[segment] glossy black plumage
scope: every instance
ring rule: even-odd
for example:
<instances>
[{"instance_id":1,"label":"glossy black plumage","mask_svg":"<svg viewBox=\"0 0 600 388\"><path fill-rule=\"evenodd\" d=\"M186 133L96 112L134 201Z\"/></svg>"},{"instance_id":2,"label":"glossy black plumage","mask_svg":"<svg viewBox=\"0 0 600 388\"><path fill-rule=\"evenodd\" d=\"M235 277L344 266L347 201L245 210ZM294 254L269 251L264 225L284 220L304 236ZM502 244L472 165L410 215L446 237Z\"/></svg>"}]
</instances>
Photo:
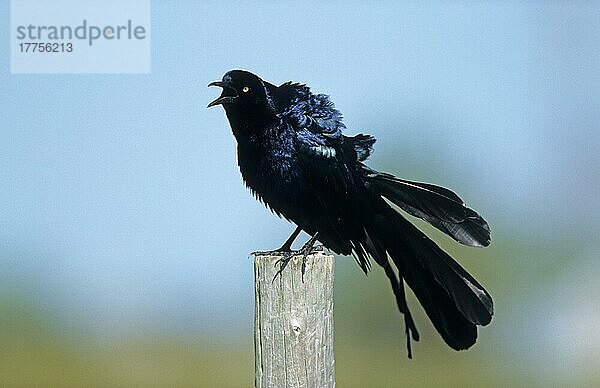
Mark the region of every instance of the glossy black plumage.
<instances>
[{"instance_id":1,"label":"glossy black plumage","mask_svg":"<svg viewBox=\"0 0 600 388\"><path fill-rule=\"evenodd\" d=\"M368 135L345 136L342 132L345 127L340 113L326 95L311 93L307 86L290 82L275 86L246 71L234 70L226 73L222 80L210 84L224 88L221 96L210 104L224 107L237 143L238 163L245 183L257 197L279 216L283 216L311 235L318 233L318 241L338 254L353 255L364 273L369 270L371 258L384 269L393 289L399 310L404 314L409 358L411 354L410 339L418 340L419 336L406 303L404 281L409 285L439 333L449 346L457 350L469 348L477 339L477 325L486 325L492 320L493 304L490 294L455 261L393 208L386 199L411 215L421 218L462 244L473 246L487 246L490 242L490 230L487 223L452 191L435 185L404 180L369 168L363 163L371 154L375 139Z\"/></svg>"}]
</instances>

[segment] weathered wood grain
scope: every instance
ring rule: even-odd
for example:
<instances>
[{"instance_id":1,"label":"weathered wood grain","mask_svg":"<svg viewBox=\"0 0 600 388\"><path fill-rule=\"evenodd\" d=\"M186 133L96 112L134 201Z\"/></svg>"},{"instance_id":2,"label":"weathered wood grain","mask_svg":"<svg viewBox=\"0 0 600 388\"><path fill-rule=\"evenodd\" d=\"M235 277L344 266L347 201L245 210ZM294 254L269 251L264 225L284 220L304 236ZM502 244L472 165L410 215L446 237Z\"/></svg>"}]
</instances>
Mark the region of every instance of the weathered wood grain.
<instances>
[{"instance_id":1,"label":"weathered wood grain","mask_svg":"<svg viewBox=\"0 0 600 388\"><path fill-rule=\"evenodd\" d=\"M301 271L302 261L300 257L293 258L280 276L273 280L278 268L275 264L281 256L255 256L255 356L256 364L255 387L263 388L335 387L334 365L333 286L334 256L317 253L307 256L304 280Z\"/></svg>"}]
</instances>

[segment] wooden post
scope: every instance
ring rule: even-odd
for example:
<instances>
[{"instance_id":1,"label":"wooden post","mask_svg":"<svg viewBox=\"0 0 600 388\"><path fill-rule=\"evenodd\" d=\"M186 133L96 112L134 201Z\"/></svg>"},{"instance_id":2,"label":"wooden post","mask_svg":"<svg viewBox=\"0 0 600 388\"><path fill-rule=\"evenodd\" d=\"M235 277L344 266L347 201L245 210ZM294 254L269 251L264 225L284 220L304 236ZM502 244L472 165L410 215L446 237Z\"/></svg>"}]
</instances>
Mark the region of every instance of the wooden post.
<instances>
[{"instance_id":1,"label":"wooden post","mask_svg":"<svg viewBox=\"0 0 600 388\"><path fill-rule=\"evenodd\" d=\"M255 256L255 388L266 388L335 387L333 342L333 275L334 257L320 252L307 256L304 279L301 272L302 260L299 256L292 259L282 273L274 282L273 279L279 267L276 263L282 256Z\"/></svg>"}]
</instances>

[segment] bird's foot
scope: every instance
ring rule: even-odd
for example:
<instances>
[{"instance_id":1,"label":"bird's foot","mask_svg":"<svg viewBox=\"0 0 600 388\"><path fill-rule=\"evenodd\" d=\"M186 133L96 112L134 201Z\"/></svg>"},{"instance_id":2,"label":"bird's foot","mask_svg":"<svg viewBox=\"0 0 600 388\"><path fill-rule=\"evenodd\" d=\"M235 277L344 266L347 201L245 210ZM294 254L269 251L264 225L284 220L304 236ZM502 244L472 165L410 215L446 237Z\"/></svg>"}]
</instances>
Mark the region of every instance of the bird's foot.
<instances>
[{"instance_id":1,"label":"bird's foot","mask_svg":"<svg viewBox=\"0 0 600 388\"><path fill-rule=\"evenodd\" d=\"M284 256L275 261L275 266L279 266L279 269L275 275L272 281L274 281L282 272L289 263L290 260L296 256L303 254L303 249L297 250L293 250L289 247L283 246L277 249L269 251L255 251L251 252L251 255L258 256ZM305 261L306 256L307 255L303 255ZM305 265L303 262L303 269Z\"/></svg>"},{"instance_id":2,"label":"bird's foot","mask_svg":"<svg viewBox=\"0 0 600 388\"><path fill-rule=\"evenodd\" d=\"M267 251L254 251L250 253L250 255L259 256L276 256L288 253L293 255L291 256L302 254L302 249L298 250L294 250L288 247L281 247L275 250ZM317 252L323 252L325 248L323 245L316 245L310 250L309 254Z\"/></svg>"},{"instance_id":3,"label":"bird's foot","mask_svg":"<svg viewBox=\"0 0 600 388\"><path fill-rule=\"evenodd\" d=\"M287 266L292 258L297 255L299 251L290 251L292 252L288 252L284 253L283 257L279 259L275 262L275 266L279 266L279 268L272 280L273 283L279 275L280 276L282 272Z\"/></svg>"},{"instance_id":4,"label":"bird's foot","mask_svg":"<svg viewBox=\"0 0 600 388\"><path fill-rule=\"evenodd\" d=\"M299 252L291 249L291 242L290 244L289 241L285 243L281 247L274 250L268 251L255 251L251 252L251 255L258 256L258 255L263 256L276 256L282 254L293 254L297 252Z\"/></svg>"},{"instance_id":5,"label":"bird's foot","mask_svg":"<svg viewBox=\"0 0 600 388\"><path fill-rule=\"evenodd\" d=\"M304 276L306 268L306 264L307 256L315 252L322 252L324 246L320 245L316 247L314 245L316 241L317 235L315 235L304 244L301 249L295 251L291 249L289 252L285 252L283 257L276 261L275 266L279 265L279 269L275 275L272 281L275 281L276 277L281 275L281 274L288 264L291 259L297 256L302 256L302 264L301 268L302 274L302 281L304 280Z\"/></svg>"},{"instance_id":6,"label":"bird's foot","mask_svg":"<svg viewBox=\"0 0 600 388\"><path fill-rule=\"evenodd\" d=\"M251 255L256 256L277 256L283 254L289 253L293 253L294 251L288 248L284 250L284 247L282 247L277 249L269 251L255 251L251 252Z\"/></svg>"}]
</instances>

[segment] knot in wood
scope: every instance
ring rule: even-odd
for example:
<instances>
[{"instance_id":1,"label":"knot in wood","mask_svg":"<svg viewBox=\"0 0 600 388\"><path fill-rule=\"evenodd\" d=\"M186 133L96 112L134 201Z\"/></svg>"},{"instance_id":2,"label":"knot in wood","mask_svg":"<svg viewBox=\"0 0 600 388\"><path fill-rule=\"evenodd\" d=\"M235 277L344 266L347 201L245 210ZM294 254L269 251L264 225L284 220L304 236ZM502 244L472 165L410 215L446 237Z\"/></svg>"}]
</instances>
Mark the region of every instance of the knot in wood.
<instances>
[{"instance_id":1,"label":"knot in wood","mask_svg":"<svg viewBox=\"0 0 600 388\"><path fill-rule=\"evenodd\" d=\"M292 325L292 329L296 335L299 335L302 330L301 325L298 319L297 318L293 318L291 323Z\"/></svg>"}]
</instances>

